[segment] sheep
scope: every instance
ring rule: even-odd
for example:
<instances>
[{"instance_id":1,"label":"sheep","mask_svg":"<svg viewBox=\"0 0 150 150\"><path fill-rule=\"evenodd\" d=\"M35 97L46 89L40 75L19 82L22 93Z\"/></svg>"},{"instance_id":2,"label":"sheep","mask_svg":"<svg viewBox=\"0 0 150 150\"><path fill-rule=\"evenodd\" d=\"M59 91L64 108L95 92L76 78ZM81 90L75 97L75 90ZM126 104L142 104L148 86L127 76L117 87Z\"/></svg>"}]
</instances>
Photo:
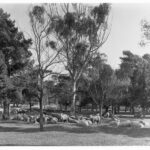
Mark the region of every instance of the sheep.
<instances>
[{"instance_id":1,"label":"sheep","mask_svg":"<svg viewBox=\"0 0 150 150\"><path fill-rule=\"evenodd\" d=\"M24 114L23 117L23 121L25 121L29 123L30 121L30 119L28 115Z\"/></svg>"},{"instance_id":2,"label":"sheep","mask_svg":"<svg viewBox=\"0 0 150 150\"><path fill-rule=\"evenodd\" d=\"M105 118L109 118L110 116L110 112L106 112L104 115Z\"/></svg>"},{"instance_id":3,"label":"sheep","mask_svg":"<svg viewBox=\"0 0 150 150\"><path fill-rule=\"evenodd\" d=\"M78 120L74 119L70 117L69 117L68 121L71 123L78 123Z\"/></svg>"},{"instance_id":4,"label":"sheep","mask_svg":"<svg viewBox=\"0 0 150 150\"><path fill-rule=\"evenodd\" d=\"M112 115L111 119L116 121L117 120L120 118L116 115Z\"/></svg>"},{"instance_id":5,"label":"sheep","mask_svg":"<svg viewBox=\"0 0 150 150\"><path fill-rule=\"evenodd\" d=\"M95 115L96 116L92 115L89 116L91 121L93 122L91 123L98 123L96 124L100 123L100 121L101 119L99 114Z\"/></svg>"},{"instance_id":6,"label":"sheep","mask_svg":"<svg viewBox=\"0 0 150 150\"><path fill-rule=\"evenodd\" d=\"M92 125L92 121L91 120L87 120L89 125Z\"/></svg>"},{"instance_id":7,"label":"sheep","mask_svg":"<svg viewBox=\"0 0 150 150\"><path fill-rule=\"evenodd\" d=\"M139 122L133 121L131 123L131 127L134 128L143 128L144 126L144 124Z\"/></svg>"},{"instance_id":8,"label":"sheep","mask_svg":"<svg viewBox=\"0 0 150 150\"><path fill-rule=\"evenodd\" d=\"M83 119L79 120L77 124L81 126L85 126L88 127L89 126L89 122L87 120Z\"/></svg>"},{"instance_id":9,"label":"sheep","mask_svg":"<svg viewBox=\"0 0 150 150\"><path fill-rule=\"evenodd\" d=\"M69 118L69 116L65 114L61 113L60 116L60 120L63 122L68 122Z\"/></svg>"},{"instance_id":10,"label":"sheep","mask_svg":"<svg viewBox=\"0 0 150 150\"><path fill-rule=\"evenodd\" d=\"M109 126L114 127L118 127L120 124L120 119L116 119L118 120L111 121L109 124Z\"/></svg>"},{"instance_id":11,"label":"sheep","mask_svg":"<svg viewBox=\"0 0 150 150\"><path fill-rule=\"evenodd\" d=\"M24 119L22 115L18 114L15 115L10 119L15 120L23 121Z\"/></svg>"},{"instance_id":12,"label":"sheep","mask_svg":"<svg viewBox=\"0 0 150 150\"><path fill-rule=\"evenodd\" d=\"M18 110L14 109L12 109L10 113L13 114L17 114L18 112Z\"/></svg>"},{"instance_id":13,"label":"sheep","mask_svg":"<svg viewBox=\"0 0 150 150\"><path fill-rule=\"evenodd\" d=\"M20 114L25 114L26 112L27 111L23 109L19 109L17 113Z\"/></svg>"},{"instance_id":14,"label":"sheep","mask_svg":"<svg viewBox=\"0 0 150 150\"><path fill-rule=\"evenodd\" d=\"M47 115L43 115L44 121L44 123L47 123L49 118L49 116Z\"/></svg>"},{"instance_id":15,"label":"sheep","mask_svg":"<svg viewBox=\"0 0 150 150\"><path fill-rule=\"evenodd\" d=\"M30 123L37 123L38 121L38 117L33 116L29 116Z\"/></svg>"},{"instance_id":16,"label":"sheep","mask_svg":"<svg viewBox=\"0 0 150 150\"><path fill-rule=\"evenodd\" d=\"M75 119L77 118L75 116L71 116L68 118Z\"/></svg>"},{"instance_id":17,"label":"sheep","mask_svg":"<svg viewBox=\"0 0 150 150\"><path fill-rule=\"evenodd\" d=\"M119 127L131 127L131 121L129 120L125 120L127 121L120 122Z\"/></svg>"},{"instance_id":18,"label":"sheep","mask_svg":"<svg viewBox=\"0 0 150 150\"><path fill-rule=\"evenodd\" d=\"M54 117L55 117L59 120L61 120L61 114L55 113L51 113L51 116Z\"/></svg>"},{"instance_id":19,"label":"sheep","mask_svg":"<svg viewBox=\"0 0 150 150\"><path fill-rule=\"evenodd\" d=\"M143 120L139 121L139 122L145 126L143 127L150 127L150 126L149 122L147 122Z\"/></svg>"},{"instance_id":20,"label":"sheep","mask_svg":"<svg viewBox=\"0 0 150 150\"><path fill-rule=\"evenodd\" d=\"M56 117L52 117L49 123L55 124L58 123L58 119Z\"/></svg>"}]
</instances>

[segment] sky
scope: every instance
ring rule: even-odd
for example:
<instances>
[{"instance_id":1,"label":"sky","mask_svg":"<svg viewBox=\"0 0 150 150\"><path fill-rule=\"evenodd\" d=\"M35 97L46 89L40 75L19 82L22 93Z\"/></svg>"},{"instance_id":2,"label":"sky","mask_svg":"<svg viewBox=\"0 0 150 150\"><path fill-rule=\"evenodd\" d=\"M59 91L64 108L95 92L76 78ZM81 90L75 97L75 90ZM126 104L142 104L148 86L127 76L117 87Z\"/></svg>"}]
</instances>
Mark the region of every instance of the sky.
<instances>
[{"instance_id":1,"label":"sky","mask_svg":"<svg viewBox=\"0 0 150 150\"><path fill-rule=\"evenodd\" d=\"M112 3L111 8L111 15L112 19L111 23L112 25L110 35L108 39L101 49L99 50L102 52L106 53L108 57L108 63L115 69L119 67L120 61L120 57L122 57L122 51L125 50L129 50L132 52L141 56L146 53L150 53L150 45L143 47L140 46L139 43L142 37L141 26L141 20L144 19L150 21L150 3ZM11 19L15 20L16 22L16 26L28 36L31 32L28 14L28 11L31 6L31 4L14 4L8 3L10 4L0 4L0 7L6 12L7 12L11 14Z\"/></svg>"}]
</instances>

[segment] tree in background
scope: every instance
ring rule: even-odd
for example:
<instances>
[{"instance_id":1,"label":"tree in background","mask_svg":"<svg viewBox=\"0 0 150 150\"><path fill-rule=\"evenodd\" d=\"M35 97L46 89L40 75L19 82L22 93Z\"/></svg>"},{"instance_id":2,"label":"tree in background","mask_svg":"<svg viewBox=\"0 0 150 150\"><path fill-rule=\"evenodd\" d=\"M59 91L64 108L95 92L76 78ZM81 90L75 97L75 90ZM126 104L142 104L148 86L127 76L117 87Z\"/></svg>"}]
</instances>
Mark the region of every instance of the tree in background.
<instances>
[{"instance_id":1,"label":"tree in background","mask_svg":"<svg viewBox=\"0 0 150 150\"><path fill-rule=\"evenodd\" d=\"M38 89L39 91L38 80L38 76L36 68L34 68L33 63L32 61L30 64L24 73L24 74L21 75L21 77L20 81L23 85L22 84L23 89L22 92L23 98L25 103L28 103L30 108L30 113L32 110L32 105L37 102L38 102L39 93Z\"/></svg>"},{"instance_id":2,"label":"tree in background","mask_svg":"<svg viewBox=\"0 0 150 150\"><path fill-rule=\"evenodd\" d=\"M104 101L106 101L108 95L110 90L112 81L113 70L109 65L105 63L105 59L101 54L97 53L93 59L90 64L91 64L88 70L88 78L90 78L86 81L89 83L89 87L88 91L91 97L94 101L99 107L99 112L101 116L102 114L102 110L104 103Z\"/></svg>"},{"instance_id":3,"label":"tree in background","mask_svg":"<svg viewBox=\"0 0 150 150\"><path fill-rule=\"evenodd\" d=\"M58 78L58 81L56 85L54 85L53 92L55 95L61 110L62 110L62 106L65 106L65 111L67 111L67 107L70 106L72 97L71 81L70 77L67 75L62 75L64 74L60 75L56 78Z\"/></svg>"},{"instance_id":4,"label":"tree in background","mask_svg":"<svg viewBox=\"0 0 150 150\"><path fill-rule=\"evenodd\" d=\"M150 79L150 70L149 55L146 54L142 57L133 54L129 51L123 51L124 57L121 58L122 62L120 66L120 72L122 77L127 78L130 80L129 92L130 94L130 103L132 107L134 113L133 105L134 106L138 105L140 104L144 110L148 101L149 96L148 92L149 94L150 85L149 87Z\"/></svg>"},{"instance_id":5,"label":"tree in background","mask_svg":"<svg viewBox=\"0 0 150 150\"><path fill-rule=\"evenodd\" d=\"M31 39L26 39L23 34L23 33L19 31L17 27L15 27L15 21L13 21L10 19L10 15L6 13L1 9L0 10L0 43L1 47L0 50L2 53L4 58L4 62L6 66L5 76L9 81L14 76L20 71L28 64L31 54L32 53L28 50L31 44ZM6 91L5 96L4 98L3 96L3 102L4 108L3 119L8 119L9 117L9 104L10 102ZM6 84L9 82L5 82Z\"/></svg>"},{"instance_id":6,"label":"tree in background","mask_svg":"<svg viewBox=\"0 0 150 150\"><path fill-rule=\"evenodd\" d=\"M7 99L8 96L7 95L8 91L12 89L13 87L11 82L7 75L7 67L5 63L5 59L3 54L1 50L0 53L0 99L3 104L4 109L3 114L3 119L8 119L9 115L9 107L7 107L8 105L8 101L4 100Z\"/></svg>"},{"instance_id":7,"label":"tree in background","mask_svg":"<svg viewBox=\"0 0 150 150\"><path fill-rule=\"evenodd\" d=\"M60 6L58 5L49 5L49 11L53 15L49 15L52 21L52 23L49 28L49 32L55 31L54 32L54 38L51 43L53 43L55 49L61 49L60 55L60 60L63 62L66 69L68 71L71 78L72 85L72 89L73 97L71 105L71 114L75 115L75 109L77 93L77 83L83 72L87 67L89 63L93 56L106 41L109 35L108 18L110 8L109 4L103 3L105 4L100 4L100 5L93 8L80 4L64 4Z\"/></svg>"},{"instance_id":8,"label":"tree in background","mask_svg":"<svg viewBox=\"0 0 150 150\"><path fill-rule=\"evenodd\" d=\"M112 78L111 87L109 89L108 100L108 104L112 106L112 111L113 113L117 113L118 112L119 114L120 106L122 105L126 107L129 107L129 94L128 90L130 83L129 79L123 78L121 77L123 76L119 77L118 72L120 71L116 70L115 69L115 73L114 73Z\"/></svg>"}]
</instances>

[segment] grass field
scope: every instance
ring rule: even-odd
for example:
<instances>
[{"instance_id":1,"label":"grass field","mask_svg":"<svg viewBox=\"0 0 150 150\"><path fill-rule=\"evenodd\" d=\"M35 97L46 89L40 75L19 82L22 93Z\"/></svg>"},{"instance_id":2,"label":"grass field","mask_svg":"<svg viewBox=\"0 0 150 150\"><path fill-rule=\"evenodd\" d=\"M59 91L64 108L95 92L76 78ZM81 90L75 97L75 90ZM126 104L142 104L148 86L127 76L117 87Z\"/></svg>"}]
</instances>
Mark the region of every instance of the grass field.
<instances>
[{"instance_id":1,"label":"grass field","mask_svg":"<svg viewBox=\"0 0 150 150\"><path fill-rule=\"evenodd\" d=\"M140 145L150 145L150 128L137 129L127 128L115 128L103 126L83 127L76 126L75 124L67 124L47 125L45 126L45 130L43 132L39 132L38 125L24 124L26 123L20 122L10 121L4 122L6 121L1 121L0 124L0 145L15 146L19 145L23 146L26 145L32 146L30 145L53 146L72 146L77 145L81 146L84 145L89 146L87 145L94 146L116 145L124 145L128 146L135 145L135 146Z\"/></svg>"}]
</instances>

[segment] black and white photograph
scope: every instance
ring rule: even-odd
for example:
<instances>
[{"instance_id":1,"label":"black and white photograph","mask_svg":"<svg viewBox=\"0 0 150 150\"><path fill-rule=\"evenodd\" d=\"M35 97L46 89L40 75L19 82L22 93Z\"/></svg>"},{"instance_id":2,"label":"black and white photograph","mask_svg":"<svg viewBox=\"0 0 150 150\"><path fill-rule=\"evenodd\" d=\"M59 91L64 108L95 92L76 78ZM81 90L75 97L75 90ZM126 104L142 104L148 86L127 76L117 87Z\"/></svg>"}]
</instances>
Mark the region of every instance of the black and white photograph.
<instances>
[{"instance_id":1,"label":"black and white photograph","mask_svg":"<svg viewBox=\"0 0 150 150\"><path fill-rule=\"evenodd\" d=\"M42 1L33 3L29 1L25 3L0 1L0 146L94 146L150 146L150 2L129 2L97 1L77 2Z\"/></svg>"}]
</instances>

